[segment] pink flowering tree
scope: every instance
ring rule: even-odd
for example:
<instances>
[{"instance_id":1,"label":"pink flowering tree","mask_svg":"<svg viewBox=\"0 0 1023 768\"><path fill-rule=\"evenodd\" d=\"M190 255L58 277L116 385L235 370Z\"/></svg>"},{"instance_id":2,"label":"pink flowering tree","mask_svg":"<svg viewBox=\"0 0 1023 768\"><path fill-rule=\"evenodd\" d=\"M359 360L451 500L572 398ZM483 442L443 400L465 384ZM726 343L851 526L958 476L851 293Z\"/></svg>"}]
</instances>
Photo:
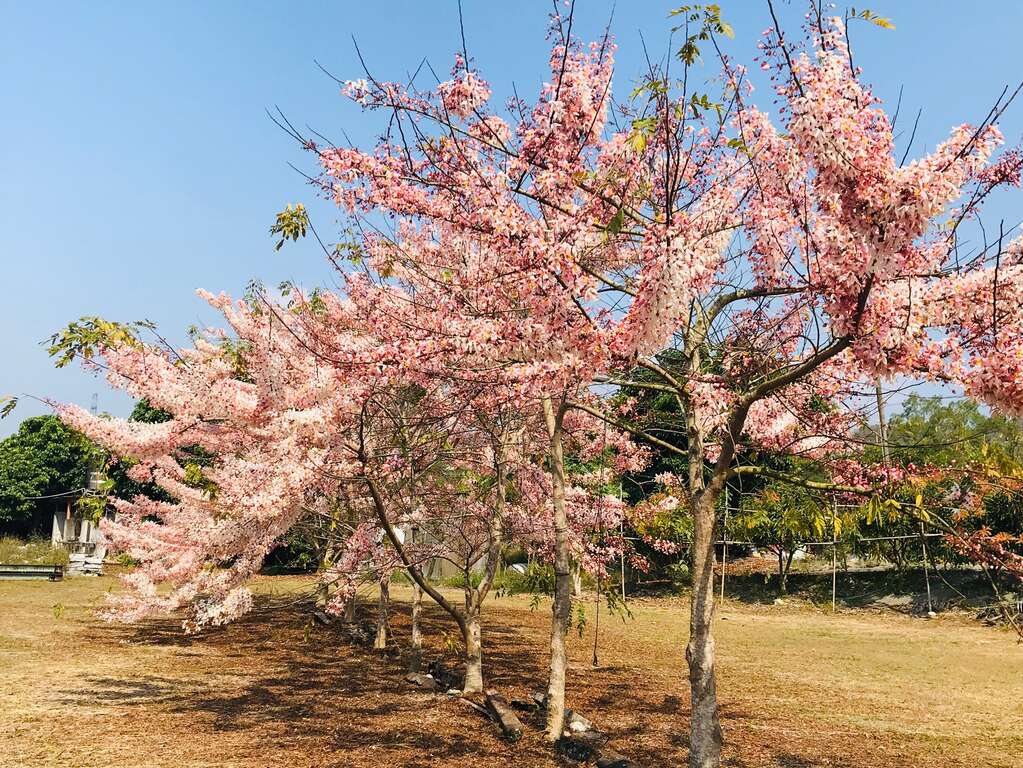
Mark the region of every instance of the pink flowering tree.
<instances>
[{"instance_id":1,"label":"pink flowering tree","mask_svg":"<svg viewBox=\"0 0 1023 768\"><path fill-rule=\"evenodd\" d=\"M482 605L493 585L506 537L505 525L507 498L515 482L509 470L517 452L516 415L480 411L456 397L451 390L380 389L366 403L356 441L351 447L360 465L358 479L364 483L377 521L415 585L417 595L424 591L450 615L462 633L466 662L463 692L476 693L483 691ZM431 583L424 571L425 562L439 558L453 564L461 575L463 598L461 606Z\"/></svg>"},{"instance_id":2,"label":"pink flowering tree","mask_svg":"<svg viewBox=\"0 0 1023 768\"><path fill-rule=\"evenodd\" d=\"M393 345L376 353L390 360L437 361L435 373L506 388L521 406L539 402L547 425L556 571L548 737L560 738L564 708L564 638L570 603L569 483L565 463L565 424L568 413L579 410L687 460L687 475L674 480L693 518L691 633L687 649L691 685L690 765L719 766L721 745L715 677L713 576L716 502L729 479L753 475L824 489L868 494L890 482L892 468L863 472L836 465L826 479L776 471L749 459L756 451L799 456L821 466L853 449L849 431L863 421L852 407L880 378L911 377L956 384L968 395L1014 415L1023 410L1023 309L1023 243L1005 238L965 254L956 236L996 186L1019 183L1020 155L1012 150L998 155L1000 102L978 126L960 125L933 153L906 164L896 158L892 120L853 66L840 19L819 19L813 11L803 46L790 46L777 29L765 33L759 65L770 73L780 107L776 119L753 105L746 69L721 56L721 100L693 92L690 78L653 70L610 125L614 43L607 37L587 47L569 37L570 19L553 17L549 81L534 100L513 99L505 110L493 107L489 85L464 56L457 57L449 79L431 88L379 81L371 73L342 87L347 96L388 117L388 132L372 151L324 146L297 135L322 164L321 188L352 216L359 269L346 269L349 294L377 324L392 324ZM594 396L614 387L657 390L673 397L684 420L685 444L676 446ZM680 11L684 71L697 60L697 46L730 32L713 5ZM377 226L381 213L397 223L389 233Z\"/></svg>"},{"instance_id":3,"label":"pink flowering tree","mask_svg":"<svg viewBox=\"0 0 1023 768\"><path fill-rule=\"evenodd\" d=\"M216 330L198 335L192 348L175 350L164 344L145 344L123 327L101 321L73 324L55 340L52 352L68 360L80 354L88 367L105 372L109 383L174 415L169 421L153 424L98 417L74 406L56 406L59 414L112 452L134 463L129 473L134 479L156 482L174 501L156 501L140 496L130 501L116 501L118 519L103 525L113 545L143 563L125 578L129 592L113 597L109 615L126 621L187 606L192 612L187 624L193 628L222 623L249 609L252 599L245 582L259 569L266 554L298 521L310 515L329 516L336 489L330 478L350 474L353 468L330 442L348 426L361 393L352 381L341 387L334 372L303 351L314 341L286 331L275 319L277 312L208 295L209 301L224 312L232 333ZM198 450L211 459L200 468L186 459Z\"/></svg>"},{"instance_id":4,"label":"pink flowering tree","mask_svg":"<svg viewBox=\"0 0 1023 768\"><path fill-rule=\"evenodd\" d=\"M279 305L257 290L243 303L203 294L225 317L229 331L212 330L197 336L193 349L173 350L163 344L144 344L119 326L73 324L57 341L52 352L85 357L88 366L106 371L109 382L173 414L173 419L155 426L94 416L74 407L58 407L62 415L115 453L136 462L131 475L160 484L176 501L159 503L143 497L118 503L120 516L105 528L114 546L135 556L143 564L126 579L130 592L116 598L111 616L130 621L187 606L192 610L191 628L228 621L252 606L246 583L278 540L296 526L314 523L326 538L321 587L326 609L337 614L350 607L359 584L371 579L381 586L378 644L386 642L386 587L393 569L407 569L416 586L415 617L424 591L447 611L463 632L467 662L464 691L477 693L483 689L481 607L492 586L507 536L505 519L509 495L520 511L526 498L544 508L546 487L534 484L540 408L526 413L508 388L495 388L489 379L462 378L437 375L436 365L449 372L457 355L406 356L407 337L388 324L368 314L369 308L390 306L377 294L363 294L353 285L350 300L327 293L305 295L291 287L289 304ZM423 564L439 558L453 563L463 573L464 605L450 599L425 578ZM213 459L195 483L180 458L184 449L201 449ZM414 627L414 656L422 639Z\"/></svg>"}]
</instances>

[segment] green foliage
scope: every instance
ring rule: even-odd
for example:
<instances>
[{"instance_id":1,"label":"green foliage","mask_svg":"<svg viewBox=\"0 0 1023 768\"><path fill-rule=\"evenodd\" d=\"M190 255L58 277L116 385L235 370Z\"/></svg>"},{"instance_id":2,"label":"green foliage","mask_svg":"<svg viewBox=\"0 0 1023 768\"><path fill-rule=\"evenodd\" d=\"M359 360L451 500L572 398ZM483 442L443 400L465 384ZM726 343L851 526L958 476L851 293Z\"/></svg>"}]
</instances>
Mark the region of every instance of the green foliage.
<instances>
[{"instance_id":1,"label":"green foliage","mask_svg":"<svg viewBox=\"0 0 1023 768\"><path fill-rule=\"evenodd\" d=\"M218 494L219 489L215 483L209 479L203 471L203 464L196 461L189 461L184 464L184 483L191 487L202 491L210 500L215 500Z\"/></svg>"},{"instance_id":2,"label":"green foliage","mask_svg":"<svg viewBox=\"0 0 1023 768\"><path fill-rule=\"evenodd\" d=\"M750 156L750 150L742 139L737 137L728 140L726 145L730 148L735 149L745 155Z\"/></svg>"},{"instance_id":3,"label":"green foliage","mask_svg":"<svg viewBox=\"0 0 1023 768\"><path fill-rule=\"evenodd\" d=\"M129 417L129 421L153 424L166 422L173 418L171 413L163 409L152 406L147 398L141 398L135 405Z\"/></svg>"},{"instance_id":4,"label":"green foliage","mask_svg":"<svg viewBox=\"0 0 1023 768\"><path fill-rule=\"evenodd\" d=\"M115 348L123 346L140 346L138 332L143 329L153 330L156 326L150 321L146 320L123 323L108 321L96 316L84 316L77 321L71 322L65 329L54 334L50 337L47 351L50 356L56 358L55 365L58 369L64 367L78 357L89 361L101 350L106 347Z\"/></svg>"},{"instance_id":5,"label":"green foliage","mask_svg":"<svg viewBox=\"0 0 1023 768\"><path fill-rule=\"evenodd\" d=\"M907 399L901 412L890 419L886 434L892 462L938 467L942 470L938 477L904 484L888 490L886 498L872 498L863 505L859 531L864 536L904 536L919 533L921 523L930 524L932 510L946 519L958 518L958 524L968 531L987 526L991 531L1017 535L1023 532L1023 498L1020 491L1023 474L1023 434L1019 422L1004 416L985 413L977 403L964 399L950 401L913 395ZM920 540L911 538L903 541L867 543L860 550L871 556L885 558L900 568L921 560L923 552ZM927 544L930 553L956 562L962 558L940 539ZM958 498L969 495L979 502L967 513L957 513ZM868 460L881 461L881 452L877 445L866 450ZM866 440L877 440L873 432L865 431L860 436Z\"/></svg>"},{"instance_id":6,"label":"green foliage","mask_svg":"<svg viewBox=\"0 0 1023 768\"><path fill-rule=\"evenodd\" d=\"M466 587L466 578L464 573L460 573L447 578L442 581L443 586L460 589ZM469 586L474 589L479 587L482 580L483 574L478 571L472 571L469 575Z\"/></svg>"},{"instance_id":7,"label":"green foliage","mask_svg":"<svg viewBox=\"0 0 1023 768\"><path fill-rule=\"evenodd\" d=\"M265 559L263 565L263 571L269 574L303 572L312 573L322 566L322 558L319 544L314 537L309 535L307 530L300 526L290 530L275 546Z\"/></svg>"},{"instance_id":8,"label":"green foliage","mask_svg":"<svg viewBox=\"0 0 1023 768\"><path fill-rule=\"evenodd\" d=\"M81 516L94 522L98 522L103 516L107 508L107 497L104 493L109 490L112 485L112 481L106 479L99 490L102 495L97 495L87 494L80 497L75 501L75 505L76 509Z\"/></svg>"},{"instance_id":9,"label":"green foliage","mask_svg":"<svg viewBox=\"0 0 1023 768\"><path fill-rule=\"evenodd\" d=\"M720 6L716 4L694 5L682 6L670 12L669 17L682 17L683 23L672 28L672 32L682 31L687 36L677 52L678 58L687 65L693 65L701 54L698 43L711 40L714 34L721 34L734 39L734 31L730 24L722 20Z\"/></svg>"},{"instance_id":10,"label":"green foliage","mask_svg":"<svg viewBox=\"0 0 1023 768\"><path fill-rule=\"evenodd\" d=\"M635 526L637 533L658 539L687 545L691 541L693 532L693 519L688 507L681 505L672 511L659 510L650 518ZM655 494L648 498L655 503L661 494Z\"/></svg>"},{"instance_id":11,"label":"green foliage","mask_svg":"<svg viewBox=\"0 0 1023 768\"><path fill-rule=\"evenodd\" d=\"M856 8L851 7L847 16L848 20L861 19L869 22L881 28L893 30L896 28L890 18L881 17L869 10L863 9L858 12Z\"/></svg>"},{"instance_id":12,"label":"green foliage","mask_svg":"<svg viewBox=\"0 0 1023 768\"><path fill-rule=\"evenodd\" d=\"M365 257L365 252L363 248L355 234L350 228L346 228L342 233L345 239L343 239L334 245L332 250L335 258L341 259L356 265L360 264Z\"/></svg>"},{"instance_id":13,"label":"green foliage","mask_svg":"<svg viewBox=\"0 0 1023 768\"><path fill-rule=\"evenodd\" d=\"M743 540L748 540L759 546L791 551L810 541L831 540L831 512L825 501L799 486L778 483L773 484L754 496L737 512L732 514L729 520L731 535ZM834 532L836 536L841 534L841 523L837 520Z\"/></svg>"},{"instance_id":14,"label":"green foliage","mask_svg":"<svg viewBox=\"0 0 1023 768\"><path fill-rule=\"evenodd\" d=\"M676 589L684 588L690 586L692 581L690 568L688 562L678 561L668 565L666 571L672 583Z\"/></svg>"},{"instance_id":15,"label":"green foliage","mask_svg":"<svg viewBox=\"0 0 1023 768\"><path fill-rule=\"evenodd\" d=\"M641 153L646 149L649 139L657 128L657 120L654 116L634 119L631 124L632 129L628 142L637 153ZM607 229L612 235L620 232L624 223L624 208L619 208ZM660 91L653 84L660 84L665 81L651 80L633 91L634 96L640 95L645 90L655 93Z\"/></svg>"},{"instance_id":16,"label":"green foliage","mask_svg":"<svg viewBox=\"0 0 1023 768\"><path fill-rule=\"evenodd\" d=\"M587 618L585 606L582 602L576 602L574 613L574 624L580 638L584 636L585 629L587 622Z\"/></svg>"},{"instance_id":17,"label":"green foliage","mask_svg":"<svg viewBox=\"0 0 1023 768\"><path fill-rule=\"evenodd\" d=\"M276 220L270 229L270 235L280 237L275 246L275 250L279 251L287 240L297 241L301 237L305 237L309 223L308 214L302 203L293 205L289 203L284 211L279 212L276 216Z\"/></svg>"},{"instance_id":18,"label":"green foliage","mask_svg":"<svg viewBox=\"0 0 1023 768\"><path fill-rule=\"evenodd\" d=\"M500 583L496 585L498 595L505 595L530 594L534 596L534 607L539 604L540 598L554 596L555 576L553 566L534 561L528 564L524 574L514 570L506 570L501 577Z\"/></svg>"},{"instance_id":19,"label":"green foliage","mask_svg":"<svg viewBox=\"0 0 1023 768\"><path fill-rule=\"evenodd\" d=\"M689 105L693 112L694 117L699 117L701 111L707 111L713 109L720 119L722 115L723 104L711 101L706 94L694 94L690 96Z\"/></svg>"},{"instance_id":20,"label":"green foliage","mask_svg":"<svg viewBox=\"0 0 1023 768\"><path fill-rule=\"evenodd\" d=\"M620 206L606 227L607 234L616 234L620 233L624 225L625 216L624 207ZM645 137L642 143L645 148ZM642 151L641 147L636 151Z\"/></svg>"},{"instance_id":21,"label":"green foliage","mask_svg":"<svg viewBox=\"0 0 1023 768\"><path fill-rule=\"evenodd\" d=\"M830 505L801 486L775 483L757 493L729 518L729 538L750 542L775 554L778 562L778 594L787 592L787 580L795 552L811 541L831 540L840 536L842 527L840 519L833 517Z\"/></svg>"},{"instance_id":22,"label":"green foliage","mask_svg":"<svg viewBox=\"0 0 1023 768\"><path fill-rule=\"evenodd\" d=\"M67 426L57 416L41 416L25 419L20 425L17 433L0 442L0 521L29 517L45 500L27 498L43 496L81 489L87 485L89 472L99 458L99 449L83 435Z\"/></svg>"},{"instance_id":23,"label":"green foliage","mask_svg":"<svg viewBox=\"0 0 1023 768\"><path fill-rule=\"evenodd\" d=\"M890 420L887 429L890 452L894 460L946 467L981 461L992 464L1005 473L1023 464L1023 433L1018 422L1005 416L985 414L977 403L971 400L963 399L946 402L941 397L922 397L912 394L906 401L901 412ZM867 450L867 459L880 461L880 448L872 447ZM870 434L861 435L869 440Z\"/></svg>"},{"instance_id":24,"label":"green foliage","mask_svg":"<svg viewBox=\"0 0 1023 768\"><path fill-rule=\"evenodd\" d=\"M1 396L0 401L0 419L5 418L15 409L18 403L18 398L15 396Z\"/></svg>"}]
</instances>

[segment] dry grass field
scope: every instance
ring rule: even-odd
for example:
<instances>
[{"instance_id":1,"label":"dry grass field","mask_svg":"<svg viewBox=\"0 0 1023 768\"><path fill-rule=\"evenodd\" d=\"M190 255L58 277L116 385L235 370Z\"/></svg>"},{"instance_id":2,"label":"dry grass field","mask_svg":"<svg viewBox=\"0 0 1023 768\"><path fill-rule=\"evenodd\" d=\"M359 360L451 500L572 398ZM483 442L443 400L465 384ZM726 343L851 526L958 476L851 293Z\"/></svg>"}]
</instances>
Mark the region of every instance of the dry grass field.
<instances>
[{"instance_id":1,"label":"dry grass field","mask_svg":"<svg viewBox=\"0 0 1023 768\"><path fill-rule=\"evenodd\" d=\"M470 766L484 768L560 765L533 731L515 746L501 742L492 726L459 701L412 688L402 680L401 644L408 630L404 604L393 622L398 647L385 656L343 642L336 630L310 626L303 579L267 576L257 581L261 609L237 623L197 636L183 636L178 621L151 622L139 627L110 626L97 621L91 613L115 580L78 578L62 582L0 582L0 765L4 767L261 768ZM719 654L727 765L740 767L817 768L1023 767L1023 650L1009 633L950 616L928 621L866 611L848 611L835 615L796 605L764 606L727 603L719 625ZM687 700L682 647L688 622L683 600L633 601L634 620L600 619L599 668L592 668L593 610L582 638L573 635L569 703L612 735L614 747L645 767L685 764ZM528 598L506 598L490 603L485 626L489 683L512 696L541 687L548 611L530 611ZM450 624L432 609L427 627L433 655L455 661ZM396 586L398 601L408 595Z\"/></svg>"}]
</instances>

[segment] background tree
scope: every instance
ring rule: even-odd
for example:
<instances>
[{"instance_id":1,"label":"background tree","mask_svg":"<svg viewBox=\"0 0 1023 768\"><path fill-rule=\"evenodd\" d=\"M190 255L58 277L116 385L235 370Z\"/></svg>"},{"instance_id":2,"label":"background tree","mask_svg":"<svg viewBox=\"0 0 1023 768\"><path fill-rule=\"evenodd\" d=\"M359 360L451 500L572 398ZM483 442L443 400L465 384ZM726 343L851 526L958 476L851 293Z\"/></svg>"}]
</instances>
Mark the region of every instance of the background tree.
<instances>
[{"instance_id":1,"label":"background tree","mask_svg":"<svg viewBox=\"0 0 1023 768\"><path fill-rule=\"evenodd\" d=\"M19 426L18 431L0 443L0 521L23 521L42 509L50 509L54 501L29 498L77 491L87 487L90 470L95 469L100 456L98 448L82 434L68 426L56 416L42 416L25 419Z\"/></svg>"},{"instance_id":2,"label":"background tree","mask_svg":"<svg viewBox=\"0 0 1023 768\"><path fill-rule=\"evenodd\" d=\"M741 541L749 541L759 548L772 553L777 561L777 590L779 597L787 594L787 581L795 555L807 542L831 539L830 532L831 513L826 500L802 487L783 483L774 483L742 502L738 512L734 512L729 520L730 530L725 533Z\"/></svg>"},{"instance_id":3,"label":"background tree","mask_svg":"<svg viewBox=\"0 0 1023 768\"><path fill-rule=\"evenodd\" d=\"M1007 553L1023 554L1023 547L1017 540L1023 533L1023 431L1017 418L988 411L971 399L959 398L923 397L915 394L908 397L901 411L888 421L887 450L890 461L920 475L919 481L891 489L892 500L911 507L917 504L958 522L963 532L973 536L983 531L1001 538ZM885 536L909 535L920 531L918 519L904 515L898 507L873 504L864 507L860 528L864 535ZM924 541L921 537L874 543L867 551L880 555L900 568L923 559ZM930 557L961 563L965 558L955 540L938 540L926 545ZM872 460L880 460L880 446L868 445L863 453ZM868 443L873 442L868 429L859 434ZM1002 563L991 563L993 572L1002 571Z\"/></svg>"},{"instance_id":4,"label":"background tree","mask_svg":"<svg viewBox=\"0 0 1023 768\"><path fill-rule=\"evenodd\" d=\"M949 399L937 396L927 397L912 393L906 400L900 412L889 418L887 430L888 450L893 461L947 467L966 467L972 462L982 459L997 463L1007 470L1023 463L1023 433L1017 420L1004 414L987 412L974 400L963 398ZM864 452L868 460L880 461L880 448L870 445Z\"/></svg>"}]
</instances>

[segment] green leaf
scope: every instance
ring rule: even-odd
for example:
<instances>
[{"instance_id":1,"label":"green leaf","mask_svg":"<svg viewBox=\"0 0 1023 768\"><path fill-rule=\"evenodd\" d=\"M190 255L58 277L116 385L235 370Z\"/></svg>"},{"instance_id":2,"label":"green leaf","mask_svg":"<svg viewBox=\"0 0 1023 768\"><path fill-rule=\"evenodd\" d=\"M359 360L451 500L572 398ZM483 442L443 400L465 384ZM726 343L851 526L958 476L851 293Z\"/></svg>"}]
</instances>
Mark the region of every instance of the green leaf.
<instances>
[{"instance_id":1,"label":"green leaf","mask_svg":"<svg viewBox=\"0 0 1023 768\"><path fill-rule=\"evenodd\" d=\"M47 352L50 357L56 358L55 367L60 368L65 367L77 357L91 359L104 348L137 347L142 346L137 332L142 329L154 330L157 326L149 320L121 323L94 316L84 316L50 337Z\"/></svg>"},{"instance_id":2,"label":"green leaf","mask_svg":"<svg viewBox=\"0 0 1023 768\"><path fill-rule=\"evenodd\" d=\"M607 229L608 233L612 234L616 234L620 233L624 225L624 207L619 207L614 216L608 224Z\"/></svg>"},{"instance_id":3,"label":"green leaf","mask_svg":"<svg viewBox=\"0 0 1023 768\"><path fill-rule=\"evenodd\" d=\"M859 11L855 8L849 8L849 19L860 19L865 20L881 28L894 30L896 27L890 18L882 17L865 8Z\"/></svg>"},{"instance_id":4,"label":"green leaf","mask_svg":"<svg viewBox=\"0 0 1023 768\"><path fill-rule=\"evenodd\" d=\"M744 141L740 138L732 138L727 143L727 147L738 150L744 154L749 155L750 153L748 148Z\"/></svg>"},{"instance_id":5,"label":"green leaf","mask_svg":"<svg viewBox=\"0 0 1023 768\"><path fill-rule=\"evenodd\" d=\"M305 237L309 223L307 211L301 203L293 205L289 203L284 211L279 212L276 216L276 220L270 229L271 235L279 235L280 239L275 245L275 251L279 251L288 239L296 241L301 237Z\"/></svg>"},{"instance_id":6,"label":"green leaf","mask_svg":"<svg viewBox=\"0 0 1023 768\"><path fill-rule=\"evenodd\" d=\"M0 401L3 405L0 408L0 419L5 418L14 410L18 402L18 398L14 396L5 396L0 397Z\"/></svg>"}]
</instances>

